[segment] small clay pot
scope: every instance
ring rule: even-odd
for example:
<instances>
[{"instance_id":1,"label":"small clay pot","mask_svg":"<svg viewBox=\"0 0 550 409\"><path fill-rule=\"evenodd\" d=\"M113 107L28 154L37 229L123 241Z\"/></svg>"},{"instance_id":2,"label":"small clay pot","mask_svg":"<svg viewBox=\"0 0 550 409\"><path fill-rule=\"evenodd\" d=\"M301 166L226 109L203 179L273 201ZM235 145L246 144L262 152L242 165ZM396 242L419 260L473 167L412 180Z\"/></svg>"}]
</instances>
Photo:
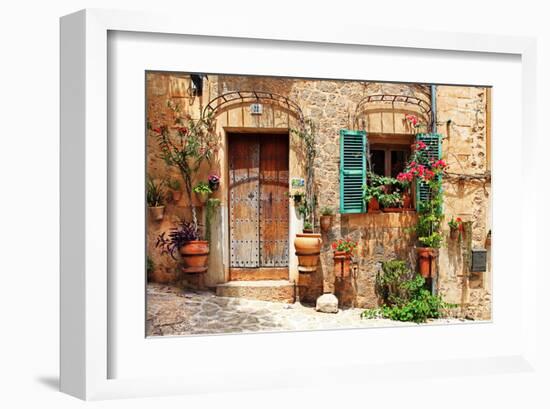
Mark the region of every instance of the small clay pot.
<instances>
[{"instance_id":1,"label":"small clay pot","mask_svg":"<svg viewBox=\"0 0 550 409\"><path fill-rule=\"evenodd\" d=\"M199 193L195 192L197 198L201 205L204 205L207 201L209 197L209 193L203 192L205 193Z\"/></svg>"},{"instance_id":2,"label":"small clay pot","mask_svg":"<svg viewBox=\"0 0 550 409\"><path fill-rule=\"evenodd\" d=\"M404 192L402 196L403 204L403 209L406 210L410 210L412 206L412 200L409 192Z\"/></svg>"},{"instance_id":3,"label":"small clay pot","mask_svg":"<svg viewBox=\"0 0 550 409\"><path fill-rule=\"evenodd\" d=\"M333 255L334 265L334 273L336 277L344 277L349 276L351 268L351 255L349 252L341 251L334 251L334 257Z\"/></svg>"},{"instance_id":4,"label":"small clay pot","mask_svg":"<svg viewBox=\"0 0 550 409\"><path fill-rule=\"evenodd\" d=\"M379 203L377 199L373 197L370 200L368 203L368 212L373 213L381 212L380 211L380 207Z\"/></svg>"},{"instance_id":5,"label":"small clay pot","mask_svg":"<svg viewBox=\"0 0 550 409\"><path fill-rule=\"evenodd\" d=\"M174 190L173 192L172 190L172 200L175 202L179 202L182 196L182 192L178 190Z\"/></svg>"},{"instance_id":6,"label":"small clay pot","mask_svg":"<svg viewBox=\"0 0 550 409\"><path fill-rule=\"evenodd\" d=\"M165 206L157 206L155 207L149 207L149 211L151 219L155 221L159 221L163 219L164 214Z\"/></svg>"}]
</instances>

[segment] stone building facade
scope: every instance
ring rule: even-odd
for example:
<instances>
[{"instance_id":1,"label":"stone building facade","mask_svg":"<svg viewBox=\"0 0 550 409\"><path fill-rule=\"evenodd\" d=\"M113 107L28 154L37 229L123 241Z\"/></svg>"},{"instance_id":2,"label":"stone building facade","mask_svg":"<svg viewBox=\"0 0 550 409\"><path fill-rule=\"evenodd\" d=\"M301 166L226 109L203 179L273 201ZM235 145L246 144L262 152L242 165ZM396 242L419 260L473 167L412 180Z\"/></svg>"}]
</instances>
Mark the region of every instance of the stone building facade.
<instances>
[{"instance_id":1,"label":"stone building facade","mask_svg":"<svg viewBox=\"0 0 550 409\"><path fill-rule=\"evenodd\" d=\"M231 135L253 133L267 138L277 133L288 136L288 178L295 179L305 178L304 161L299 139L291 130L297 128L301 118L311 119L316 125L315 189L318 208L327 206L336 210L330 230L324 234L319 267L306 285L299 288L300 300L313 302L321 293L336 293L341 306L374 307L379 303L375 290L375 279L382 261L399 257L416 266L415 237L409 229L417 220L415 212L391 213L340 213L340 148L339 133L341 129L365 130L369 141L375 144L393 143L394 139L414 141L414 131L404 117L409 114L416 115L442 135L442 155L449 165L443 181L445 219L442 225L444 241L439 253L433 287L447 301L461 305L458 314L475 319L491 319L490 231L491 227L490 134L490 88L453 86L363 82L218 75L200 76L202 91L198 96L190 75L150 71L147 75L147 120L152 125L172 123L175 104L191 117L198 118L206 113L214 117L220 148L211 164L203 166L196 180L205 180L211 172L221 175L220 189L212 194L222 202L212 217L209 268L203 278L204 284L224 295L275 299L290 302L295 299L299 277L292 239L302 228L302 222L292 200L288 200L288 276L276 281L250 276L248 280L233 280L230 269L230 217L228 183L228 147ZM178 281L186 285L196 285L197 278L182 274L175 260L159 253L155 246L157 234L168 229L178 220L191 218L189 204L185 196L180 201L167 203L164 220L158 222L148 220L147 248L155 267L153 279L159 281ZM359 242L351 276L343 278L335 277L330 243L342 237L351 237ZM159 149L153 134L148 130L147 145L147 171L154 178L179 177L177 171L166 166L159 156ZM449 239L447 221L452 217L459 217L471 226L471 231L463 241ZM489 261L485 272L470 273L471 249L487 249ZM262 105L262 114L251 113L250 105L256 102ZM202 225L205 221L205 209L196 201Z\"/></svg>"}]
</instances>

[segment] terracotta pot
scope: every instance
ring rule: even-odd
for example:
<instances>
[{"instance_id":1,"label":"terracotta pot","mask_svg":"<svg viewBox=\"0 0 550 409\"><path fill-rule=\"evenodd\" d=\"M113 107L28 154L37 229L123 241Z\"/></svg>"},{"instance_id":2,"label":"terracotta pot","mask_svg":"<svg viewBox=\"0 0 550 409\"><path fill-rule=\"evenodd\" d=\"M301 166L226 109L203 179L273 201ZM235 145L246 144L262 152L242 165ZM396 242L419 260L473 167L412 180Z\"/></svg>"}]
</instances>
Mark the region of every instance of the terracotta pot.
<instances>
[{"instance_id":1,"label":"terracotta pot","mask_svg":"<svg viewBox=\"0 0 550 409\"><path fill-rule=\"evenodd\" d=\"M375 213L380 211L380 207L379 203L377 199L373 197L370 200L368 203L368 212Z\"/></svg>"},{"instance_id":2,"label":"terracotta pot","mask_svg":"<svg viewBox=\"0 0 550 409\"><path fill-rule=\"evenodd\" d=\"M173 191L172 192L172 200L175 202L179 202L182 196L182 192L177 190Z\"/></svg>"},{"instance_id":3,"label":"terracotta pot","mask_svg":"<svg viewBox=\"0 0 550 409\"><path fill-rule=\"evenodd\" d=\"M186 243L179 248L180 254L182 258L185 273L203 273L207 271L208 267L208 262L209 246L207 241L191 241Z\"/></svg>"},{"instance_id":4,"label":"terracotta pot","mask_svg":"<svg viewBox=\"0 0 550 409\"><path fill-rule=\"evenodd\" d=\"M334 255L333 258L335 271L334 269L335 276L340 277L344 277L349 276L351 268L350 269L351 261L351 254L347 252L343 251L334 251Z\"/></svg>"},{"instance_id":5,"label":"terracotta pot","mask_svg":"<svg viewBox=\"0 0 550 409\"><path fill-rule=\"evenodd\" d=\"M458 239L460 234L460 230L457 228L451 228L450 231L450 237L452 240L456 240Z\"/></svg>"},{"instance_id":6,"label":"terracotta pot","mask_svg":"<svg viewBox=\"0 0 550 409\"><path fill-rule=\"evenodd\" d=\"M158 206L156 207L149 207L150 216L152 220L157 221L159 221L163 219L164 214L165 206Z\"/></svg>"},{"instance_id":7,"label":"terracotta pot","mask_svg":"<svg viewBox=\"0 0 550 409\"><path fill-rule=\"evenodd\" d=\"M406 209L411 209L412 205L412 202L411 197L409 192L405 192L402 196L403 204L403 208Z\"/></svg>"},{"instance_id":8,"label":"terracotta pot","mask_svg":"<svg viewBox=\"0 0 550 409\"><path fill-rule=\"evenodd\" d=\"M432 276L432 261L436 252L433 248L429 248L416 248L418 258L419 272L424 278L428 278Z\"/></svg>"},{"instance_id":9,"label":"terracotta pot","mask_svg":"<svg viewBox=\"0 0 550 409\"><path fill-rule=\"evenodd\" d=\"M313 233L304 233L296 235L294 242L295 251L298 257L299 271L302 272L315 272L317 268L322 242L321 235Z\"/></svg>"},{"instance_id":10,"label":"terracotta pot","mask_svg":"<svg viewBox=\"0 0 550 409\"><path fill-rule=\"evenodd\" d=\"M204 205L208 199L209 195L209 193L199 193L195 192L196 196L201 204L202 205Z\"/></svg>"},{"instance_id":11,"label":"terracotta pot","mask_svg":"<svg viewBox=\"0 0 550 409\"><path fill-rule=\"evenodd\" d=\"M320 222L321 230L324 232L326 232L330 230L332 223L332 216L330 215L322 215L320 218Z\"/></svg>"}]
</instances>

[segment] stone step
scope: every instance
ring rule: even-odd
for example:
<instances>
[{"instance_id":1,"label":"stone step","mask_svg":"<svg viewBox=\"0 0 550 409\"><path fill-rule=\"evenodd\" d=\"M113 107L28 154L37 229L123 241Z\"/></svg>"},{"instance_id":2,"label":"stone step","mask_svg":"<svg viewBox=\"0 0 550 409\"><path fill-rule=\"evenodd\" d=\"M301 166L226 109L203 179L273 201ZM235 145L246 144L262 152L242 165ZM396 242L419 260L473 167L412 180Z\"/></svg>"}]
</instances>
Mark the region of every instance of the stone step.
<instances>
[{"instance_id":1,"label":"stone step","mask_svg":"<svg viewBox=\"0 0 550 409\"><path fill-rule=\"evenodd\" d=\"M216 296L243 298L265 301L269 301L289 303L293 303L295 299L295 291L294 284L287 280L260 280L256 281L232 281L222 284L216 286Z\"/></svg>"}]
</instances>

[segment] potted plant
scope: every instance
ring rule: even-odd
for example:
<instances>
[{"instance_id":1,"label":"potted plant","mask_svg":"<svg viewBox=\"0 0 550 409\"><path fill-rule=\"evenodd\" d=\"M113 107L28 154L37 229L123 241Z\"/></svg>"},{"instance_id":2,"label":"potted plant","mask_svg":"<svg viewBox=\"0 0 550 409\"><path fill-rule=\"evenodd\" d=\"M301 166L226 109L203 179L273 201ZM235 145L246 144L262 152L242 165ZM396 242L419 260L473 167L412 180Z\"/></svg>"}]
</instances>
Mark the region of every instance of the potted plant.
<instances>
[{"instance_id":1,"label":"potted plant","mask_svg":"<svg viewBox=\"0 0 550 409\"><path fill-rule=\"evenodd\" d=\"M448 225L450 229L450 238L453 240L457 240L460 236L460 235L462 228L462 222L461 218L457 217L456 219L452 218L448 223Z\"/></svg>"},{"instance_id":2,"label":"potted plant","mask_svg":"<svg viewBox=\"0 0 550 409\"><path fill-rule=\"evenodd\" d=\"M195 193L201 204L205 204L208 199L209 195L213 192L210 188L208 183L204 182L200 182L193 188L193 192Z\"/></svg>"},{"instance_id":3,"label":"potted plant","mask_svg":"<svg viewBox=\"0 0 550 409\"><path fill-rule=\"evenodd\" d=\"M382 183L382 177L377 175L372 172L367 172L367 184L363 186L363 199L367 206L367 211L370 213L375 213L380 212L380 207L379 200L383 193L384 187Z\"/></svg>"},{"instance_id":4,"label":"potted plant","mask_svg":"<svg viewBox=\"0 0 550 409\"><path fill-rule=\"evenodd\" d=\"M428 151L428 147L423 141L417 141L413 146L413 151L404 171L397 176L397 180L410 182L415 179L420 180L428 187L428 195L427 199L418 203L418 221L416 225L413 229L416 233L418 241L417 253L420 273L425 278L433 275L432 268L432 263L442 242L441 229L441 222L444 217L442 211L443 203L442 184L440 175L442 175L447 165L443 160L431 158Z\"/></svg>"},{"instance_id":5,"label":"potted plant","mask_svg":"<svg viewBox=\"0 0 550 409\"><path fill-rule=\"evenodd\" d=\"M303 120L299 129L292 129L291 132L297 136L300 140L304 149L305 167L306 174L305 183L305 192L300 191L288 195L294 199L295 205L299 204L298 211L304 221L304 232L296 235L294 242L295 252L298 258L299 272L304 273L316 272L322 244L321 234L314 233L312 222L315 218L315 204L316 202L314 190L314 162L316 154L316 143L315 139L316 129L312 120ZM312 229L305 229L309 227Z\"/></svg>"},{"instance_id":6,"label":"potted plant","mask_svg":"<svg viewBox=\"0 0 550 409\"><path fill-rule=\"evenodd\" d=\"M215 130L215 123L211 114L203 116L195 121L181 111L181 105L168 102L168 107L173 111L174 125L169 127L165 124L158 126L148 122L148 127L156 138L161 152L160 156L164 161L166 165L178 169L182 177L183 183L192 215L193 225L196 229L198 223L196 210L193 200L193 180L205 159L209 164L219 148L219 136Z\"/></svg>"},{"instance_id":7,"label":"potted plant","mask_svg":"<svg viewBox=\"0 0 550 409\"><path fill-rule=\"evenodd\" d=\"M325 206L321 210L320 223L321 229L324 233L330 230L332 223L333 213L333 209Z\"/></svg>"},{"instance_id":8,"label":"potted plant","mask_svg":"<svg viewBox=\"0 0 550 409\"><path fill-rule=\"evenodd\" d=\"M208 178L208 185L212 192L217 191L219 188L220 180L220 176L216 174L211 174Z\"/></svg>"},{"instance_id":9,"label":"potted plant","mask_svg":"<svg viewBox=\"0 0 550 409\"><path fill-rule=\"evenodd\" d=\"M170 229L169 233L163 232L157 237L156 247L161 249L161 254L169 254L175 260L177 260L176 255L179 252L183 265L183 272L188 273L203 273L207 271L208 267L208 260L209 248L208 241L199 240L198 229L194 223L183 221L177 226Z\"/></svg>"},{"instance_id":10,"label":"potted plant","mask_svg":"<svg viewBox=\"0 0 550 409\"><path fill-rule=\"evenodd\" d=\"M169 179L168 184L168 186L171 190L172 196L172 200L175 202L179 202L182 196L181 188L181 184L179 180L175 179Z\"/></svg>"},{"instance_id":11,"label":"potted plant","mask_svg":"<svg viewBox=\"0 0 550 409\"><path fill-rule=\"evenodd\" d=\"M150 215L153 220L158 221L162 220L163 218L165 207L165 196L163 186L165 181L163 180L157 184L149 175L147 183L147 203Z\"/></svg>"},{"instance_id":12,"label":"potted plant","mask_svg":"<svg viewBox=\"0 0 550 409\"><path fill-rule=\"evenodd\" d=\"M287 194L289 198L293 200L295 205L296 206L300 205L304 199L305 195L305 192L298 190L299 191L289 192L285 192L285 194Z\"/></svg>"},{"instance_id":13,"label":"potted plant","mask_svg":"<svg viewBox=\"0 0 550 409\"><path fill-rule=\"evenodd\" d=\"M348 276L350 272L350 268L352 253L356 248L358 243L354 241L349 238L341 239L332 243L332 248L334 251L333 257L335 269L335 275L341 277Z\"/></svg>"},{"instance_id":14,"label":"potted plant","mask_svg":"<svg viewBox=\"0 0 550 409\"><path fill-rule=\"evenodd\" d=\"M379 202L382 207L382 212L401 212L402 210L401 205L402 207L402 196L400 192L396 191L391 193L384 193L379 197Z\"/></svg>"}]
</instances>

